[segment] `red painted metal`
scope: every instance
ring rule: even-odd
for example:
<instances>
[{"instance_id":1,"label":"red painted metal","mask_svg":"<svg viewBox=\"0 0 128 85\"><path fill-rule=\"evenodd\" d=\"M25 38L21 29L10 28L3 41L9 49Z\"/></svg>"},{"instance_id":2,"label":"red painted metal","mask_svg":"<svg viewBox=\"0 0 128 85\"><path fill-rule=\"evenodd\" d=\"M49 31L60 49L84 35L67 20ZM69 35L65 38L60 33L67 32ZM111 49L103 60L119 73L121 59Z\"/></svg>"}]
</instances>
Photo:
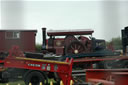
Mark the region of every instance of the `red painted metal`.
<instances>
[{"instance_id":1,"label":"red painted metal","mask_svg":"<svg viewBox=\"0 0 128 85\"><path fill-rule=\"evenodd\" d=\"M126 56L108 56L104 57L88 57L76 59L75 58L74 63L79 63L77 64L82 63L93 62L102 61L115 60L128 60L128 57Z\"/></svg>"},{"instance_id":2,"label":"red painted metal","mask_svg":"<svg viewBox=\"0 0 128 85\"><path fill-rule=\"evenodd\" d=\"M4 60L0 60L0 63L4 63Z\"/></svg>"},{"instance_id":3,"label":"red painted metal","mask_svg":"<svg viewBox=\"0 0 128 85\"><path fill-rule=\"evenodd\" d=\"M55 50L57 55L62 55L64 52L64 39L62 38L57 38L55 39L53 45L54 43L54 47L50 47L53 48L51 49L56 48ZM48 48L50 48L49 46Z\"/></svg>"},{"instance_id":4,"label":"red painted metal","mask_svg":"<svg viewBox=\"0 0 128 85\"><path fill-rule=\"evenodd\" d=\"M73 59L71 59L70 64L70 68L69 66L68 73L67 74L59 72L58 75L59 73L59 75L62 79L64 83L64 85L70 85L70 81L73 80L72 75L72 71ZM67 61L67 60L66 59L66 61ZM62 67L62 69L63 69L63 68Z\"/></svg>"},{"instance_id":5,"label":"red painted metal","mask_svg":"<svg viewBox=\"0 0 128 85\"><path fill-rule=\"evenodd\" d=\"M43 47L47 48L43 51L45 54L46 49L48 52L52 52L56 54L57 55L64 55L73 54L88 53L93 51L92 44L92 40L90 39L86 36L81 36L84 35L93 35L91 34L95 31L89 29L85 29L81 30L80 29L76 30L51 30L47 32L47 35L50 36L49 39L46 40L44 37L43 41L46 41L46 45L43 44ZM55 36L64 36L59 38L58 38ZM43 34L45 34L44 30L43 31L44 33ZM79 37L77 36L75 35L79 35ZM46 37L45 35L43 37L45 36ZM84 50L81 50L82 49Z\"/></svg>"},{"instance_id":6,"label":"red painted metal","mask_svg":"<svg viewBox=\"0 0 128 85\"><path fill-rule=\"evenodd\" d=\"M88 79L88 82L91 82L91 85L97 85L101 84L106 85L114 85L116 84L112 81L110 81L99 79Z\"/></svg>"},{"instance_id":7,"label":"red painted metal","mask_svg":"<svg viewBox=\"0 0 128 85\"><path fill-rule=\"evenodd\" d=\"M9 50L9 54L8 58L12 58L12 57L16 58L16 56L20 57L24 57L25 58L24 54L20 49L18 46L14 46Z\"/></svg>"},{"instance_id":8,"label":"red painted metal","mask_svg":"<svg viewBox=\"0 0 128 85\"><path fill-rule=\"evenodd\" d=\"M96 85L98 83L102 83L104 85L127 85L128 73L128 69L89 69L87 70L86 71L86 82L89 82L93 84L94 85Z\"/></svg>"},{"instance_id":9,"label":"red painted metal","mask_svg":"<svg viewBox=\"0 0 128 85\"><path fill-rule=\"evenodd\" d=\"M4 69L3 65L4 61L5 60L0 60L0 71L1 73Z\"/></svg>"},{"instance_id":10,"label":"red painted metal","mask_svg":"<svg viewBox=\"0 0 128 85\"><path fill-rule=\"evenodd\" d=\"M69 62L69 59L66 59L66 62L55 61L49 60L37 59L29 58L25 58L22 54L22 52L17 48L19 47L14 47L10 52L9 56L4 60L4 67L7 68L17 68L26 69L37 70L51 72L58 72L59 76L62 80L64 84L65 85L70 85L70 81L72 78L71 74L72 72L73 59L72 58Z\"/></svg>"},{"instance_id":11,"label":"red painted metal","mask_svg":"<svg viewBox=\"0 0 128 85\"><path fill-rule=\"evenodd\" d=\"M86 29L80 30L81 29L77 30L56 30L52 31L54 30L49 30L47 33L48 36L59 36L72 35L91 35L94 31L90 29Z\"/></svg>"},{"instance_id":12,"label":"red painted metal","mask_svg":"<svg viewBox=\"0 0 128 85\"><path fill-rule=\"evenodd\" d=\"M128 72L116 72L112 74L115 76L115 81L114 79L115 85L128 85Z\"/></svg>"}]
</instances>

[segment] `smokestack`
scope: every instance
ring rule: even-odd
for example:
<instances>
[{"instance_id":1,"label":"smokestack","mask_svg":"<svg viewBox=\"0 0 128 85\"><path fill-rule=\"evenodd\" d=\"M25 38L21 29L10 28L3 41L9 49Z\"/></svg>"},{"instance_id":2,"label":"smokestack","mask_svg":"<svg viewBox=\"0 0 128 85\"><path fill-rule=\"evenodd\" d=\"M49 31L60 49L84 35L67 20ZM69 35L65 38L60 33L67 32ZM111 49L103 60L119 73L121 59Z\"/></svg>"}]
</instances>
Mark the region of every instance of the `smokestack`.
<instances>
[{"instance_id":1,"label":"smokestack","mask_svg":"<svg viewBox=\"0 0 128 85\"><path fill-rule=\"evenodd\" d=\"M42 38L43 41L42 46L42 50L46 50L46 28L42 28L42 36L43 40Z\"/></svg>"},{"instance_id":2,"label":"smokestack","mask_svg":"<svg viewBox=\"0 0 128 85\"><path fill-rule=\"evenodd\" d=\"M124 56L128 51L127 46L128 48L128 26L121 30L122 34L121 32L122 36L122 42L123 52Z\"/></svg>"}]
</instances>

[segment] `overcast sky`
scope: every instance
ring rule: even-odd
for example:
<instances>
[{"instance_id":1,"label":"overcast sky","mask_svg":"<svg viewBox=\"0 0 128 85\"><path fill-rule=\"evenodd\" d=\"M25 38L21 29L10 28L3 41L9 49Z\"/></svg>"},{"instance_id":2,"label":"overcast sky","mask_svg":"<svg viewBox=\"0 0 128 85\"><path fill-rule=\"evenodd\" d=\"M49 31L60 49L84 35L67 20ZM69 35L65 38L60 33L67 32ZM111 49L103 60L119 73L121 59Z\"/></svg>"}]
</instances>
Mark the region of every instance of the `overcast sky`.
<instances>
[{"instance_id":1,"label":"overcast sky","mask_svg":"<svg viewBox=\"0 0 128 85\"><path fill-rule=\"evenodd\" d=\"M1 7L0 12L1 10L0 17L1 22L0 25L0 29L37 29L38 31L36 42L38 43L42 43L42 36L41 29L42 27L46 27L48 30L51 29L56 29L54 30L60 29L64 30L65 29L93 29L94 31L93 37L100 38L107 40L109 40L113 37L117 37L121 35L121 29L122 29L126 26L128 26L128 2L127 0L123 1L119 1L115 0L111 1L101 0L89 1L85 0L81 1L73 0L67 1L69 0L63 1L65 0L60 1L56 1L52 0L48 1L44 1L24 0L25 1L21 0L17 1L1 1L0 6Z\"/></svg>"}]
</instances>

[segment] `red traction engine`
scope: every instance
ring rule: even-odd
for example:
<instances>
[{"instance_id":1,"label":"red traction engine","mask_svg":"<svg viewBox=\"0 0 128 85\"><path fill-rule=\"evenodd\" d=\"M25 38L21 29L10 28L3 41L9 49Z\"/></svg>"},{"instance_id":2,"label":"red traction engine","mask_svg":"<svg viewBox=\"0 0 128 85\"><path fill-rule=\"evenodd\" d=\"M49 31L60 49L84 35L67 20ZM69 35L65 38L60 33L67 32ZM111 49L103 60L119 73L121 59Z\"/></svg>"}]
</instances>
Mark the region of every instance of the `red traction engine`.
<instances>
[{"instance_id":1,"label":"red traction engine","mask_svg":"<svg viewBox=\"0 0 128 85\"><path fill-rule=\"evenodd\" d=\"M46 38L46 28L42 28L43 34L43 41L42 50L45 51L47 50L48 52L52 52L56 54L57 55L66 55L73 54L88 53L93 51L93 46L92 37L91 37L93 32L95 31L89 29L79 30L51 30L47 31L47 35L50 37L47 39ZM84 36L85 35L87 36Z\"/></svg>"}]
</instances>

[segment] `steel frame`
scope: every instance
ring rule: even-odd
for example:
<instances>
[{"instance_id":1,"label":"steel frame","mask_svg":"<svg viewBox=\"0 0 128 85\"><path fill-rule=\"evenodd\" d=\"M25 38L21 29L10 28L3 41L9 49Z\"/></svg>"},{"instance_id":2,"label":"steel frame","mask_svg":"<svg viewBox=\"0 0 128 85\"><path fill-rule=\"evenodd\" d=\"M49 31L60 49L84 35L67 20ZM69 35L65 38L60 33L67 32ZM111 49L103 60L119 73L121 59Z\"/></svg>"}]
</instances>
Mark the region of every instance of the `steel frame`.
<instances>
[{"instance_id":1,"label":"steel frame","mask_svg":"<svg viewBox=\"0 0 128 85\"><path fill-rule=\"evenodd\" d=\"M128 69L90 69L86 70L86 82L89 82L93 85L101 85L99 84L103 85L101 84L106 85L128 85L127 83L128 75Z\"/></svg>"}]
</instances>

